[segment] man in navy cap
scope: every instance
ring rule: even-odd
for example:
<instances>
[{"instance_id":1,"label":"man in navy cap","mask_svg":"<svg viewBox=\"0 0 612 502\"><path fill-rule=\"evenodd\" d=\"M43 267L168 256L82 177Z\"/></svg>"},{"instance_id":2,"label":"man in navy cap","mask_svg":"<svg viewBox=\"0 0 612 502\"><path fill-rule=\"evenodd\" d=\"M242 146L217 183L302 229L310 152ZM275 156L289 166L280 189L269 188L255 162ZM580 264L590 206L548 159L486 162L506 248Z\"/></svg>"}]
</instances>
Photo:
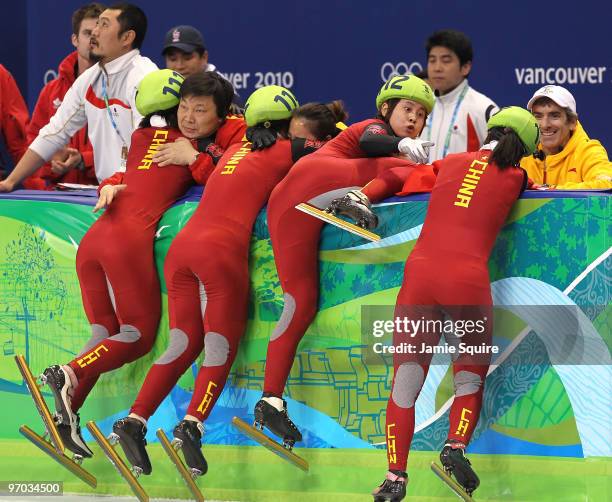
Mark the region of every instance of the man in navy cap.
<instances>
[{"instance_id":1,"label":"man in navy cap","mask_svg":"<svg viewBox=\"0 0 612 502\"><path fill-rule=\"evenodd\" d=\"M215 65L208 63L208 55L201 32L192 26L186 25L180 25L170 29L165 36L162 54L165 58L167 68L178 72L186 78L195 73L202 71L216 71Z\"/></svg>"}]
</instances>

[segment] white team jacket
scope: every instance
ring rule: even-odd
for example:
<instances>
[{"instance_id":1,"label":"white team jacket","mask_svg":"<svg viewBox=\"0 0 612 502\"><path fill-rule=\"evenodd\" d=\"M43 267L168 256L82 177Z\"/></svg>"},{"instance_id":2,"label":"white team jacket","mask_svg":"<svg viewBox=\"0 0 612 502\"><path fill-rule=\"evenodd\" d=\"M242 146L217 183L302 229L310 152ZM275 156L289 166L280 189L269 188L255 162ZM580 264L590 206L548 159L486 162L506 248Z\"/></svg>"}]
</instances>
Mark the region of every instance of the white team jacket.
<instances>
[{"instance_id":1,"label":"white team jacket","mask_svg":"<svg viewBox=\"0 0 612 502\"><path fill-rule=\"evenodd\" d=\"M451 131L450 140L446 154L478 150L486 137L488 120L492 114L498 111L498 106L490 99L470 87L466 78L460 85L448 94L436 97L434 108L428 119L425 127L420 137L435 142L435 146L430 149L429 162L442 159L449 127ZM455 119L451 125L451 121L457 102L465 88L467 88L463 99L457 111Z\"/></svg>"},{"instance_id":2,"label":"white team jacket","mask_svg":"<svg viewBox=\"0 0 612 502\"><path fill-rule=\"evenodd\" d=\"M67 145L71 136L84 126L88 125L88 135L93 148L96 177L101 181L116 172L125 170L121 161L121 153L124 143L129 148L133 130L137 128L142 117L136 110L135 99L137 87L144 76L158 68L150 59L140 55L139 50L135 49L105 65L104 69L97 63L80 75L66 94L60 106L48 124L40 130L37 138L31 143L30 148L47 162L57 150ZM103 96L103 88L104 70L108 75L107 92L109 107L121 136L121 139L112 124Z\"/></svg>"}]
</instances>

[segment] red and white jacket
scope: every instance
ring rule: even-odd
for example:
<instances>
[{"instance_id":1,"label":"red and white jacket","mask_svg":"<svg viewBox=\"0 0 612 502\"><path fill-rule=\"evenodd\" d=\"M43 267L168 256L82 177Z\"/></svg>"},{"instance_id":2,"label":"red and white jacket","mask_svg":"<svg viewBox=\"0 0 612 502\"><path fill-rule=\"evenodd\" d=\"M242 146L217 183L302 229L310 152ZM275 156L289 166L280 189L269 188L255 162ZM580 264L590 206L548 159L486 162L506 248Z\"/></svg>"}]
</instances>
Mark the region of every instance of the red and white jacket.
<instances>
[{"instance_id":1,"label":"red and white jacket","mask_svg":"<svg viewBox=\"0 0 612 502\"><path fill-rule=\"evenodd\" d=\"M437 96L433 110L427 120L426 125L420 137L435 142L434 146L430 150L429 163L438 160L451 153L456 153L478 151L486 138L487 130L487 120L500 109L491 99L470 87L466 78L459 86L447 94L441 96ZM445 151L449 130L451 134ZM461 100L458 107L457 102Z\"/></svg>"},{"instance_id":2,"label":"red and white jacket","mask_svg":"<svg viewBox=\"0 0 612 502\"><path fill-rule=\"evenodd\" d=\"M139 50L135 49L101 67L98 62L80 75L65 95L62 103L47 125L41 129L37 138L31 143L30 148L44 159L48 161L56 151L69 143L70 139L78 130L87 125L89 138L93 148L96 177L100 181L118 171L125 171L125 166L122 160L122 149L125 145L129 149L132 132L137 128L142 117L136 109L135 98L138 85L145 75L157 69L156 65L149 59L140 55ZM103 90L105 85L109 108L106 107ZM117 131L113 126L113 120L117 127ZM114 120L110 119L109 110Z\"/></svg>"},{"instance_id":3,"label":"red and white jacket","mask_svg":"<svg viewBox=\"0 0 612 502\"><path fill-rule=\"evenodd\" d=\"M30 121L26 129L28 143L32 142L38 135L40 129L49 123L50 118L54 115L61 104L65 95L76 79L78 54L75 50L61 62L58 69L58 77L45 85L40 94ZM45 164L34 173L23 181L24 187L29 189L50 190L59 182L86 184L98 184L95 174L93 150L87 134L87 125L76 133L69 141L68 146L80 151L83 161L83 169L73 169L63 175L58 175L52 172L50 163Z\"/></svg>"}]
</instances>

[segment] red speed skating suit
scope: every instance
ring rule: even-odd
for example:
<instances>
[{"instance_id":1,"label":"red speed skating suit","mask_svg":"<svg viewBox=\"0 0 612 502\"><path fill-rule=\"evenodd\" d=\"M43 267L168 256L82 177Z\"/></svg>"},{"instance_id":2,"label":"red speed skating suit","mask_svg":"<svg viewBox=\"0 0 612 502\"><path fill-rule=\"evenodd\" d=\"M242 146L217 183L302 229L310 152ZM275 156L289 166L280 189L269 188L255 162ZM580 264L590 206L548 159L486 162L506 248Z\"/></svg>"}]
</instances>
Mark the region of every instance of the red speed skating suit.
<instances>
[{"instance_id":1,"label":"red speed skating suit","mask_svg":"<svg viewBox=\"0 0 612 502\"><path fill-rule=\"evenodd\" d=\"M248 256L253 223L267 201L271 191L286 174L294 163L295 155L291 146L300 141L278 140L271 148L251 153L251 143L235 145L228 149L210 178L199 206L187 224L175 238L166 257L164 273L168 291L170 330L170 341L168 349L153 365L130 412L148 419L185 371L204 348L205 359L196 379L194 393L187 412L203 421L211 411L224 386L236 354L239 341L245 331L248 312L249 279ZM301 139L301 152L306 153L310 144ZM319 144L311 144L314 149Z\"/></svg>"},{"instance_id":2,"label":"red speed skating suit","mask_svg":"<svg viewBox=\"0 0 612 502\"><path fill-rule=\"evenodd\" d=\"M151 349L156 335L161 310L159 281L154 262L153 245L157 224L165 210L194 183L189 168L173 165L161 168L150 160L158 145L180 138L180 131L164 128L144 128L134 131L127 161L127 169L122 179L127 186L83 237L77 252L76 265L85 312L92 327L92 337L81 354L69 363L79 381L72 403L73 411L77 411L100 375L141 357Z\"/></svg>"},{"instance_id":3,"label":"red speed skating suit","mask_svg":"<svg viewBox=\"0 0 612 502\"><path fill-rule=\"evenodd\" d=\"M524 187L526 175L522 169L513 166L501 171L496 164L487 164L492 150L486 146L477 152L452 154L434 163L433 168L438 175L430 200L423 228L416 244L406 263L403 283L398 296L395 317L440 322L451 318L456 329L446 336L447 344L457 346L461 342L471 346L490 345L493 325L491 291L487 264L493 245L513 205ZM410 333L395 331L393 341L396 348L404 343L413 344L415 353L394 353L394 380L387 408L386 428L389 469L406 470L407 458L415 427L415 403L427 375L432 355L423 350L422 345L436 347L443 331L433 323L427 329L422 325ZM455 397L450 412L449 438L468 444L479 417L485 379L490 359L490 354L459 353L453 359ZM399 188L390 181L388 191L393 194ZM401 170L395 170L396 179L402 177ZM458 329L457 321L462 321L463 327Z\"/></svg>"},{"instance_id":4,"label":"red speed skating suit","mask_svg":"<svg viewBox=\"0 0 612 502\"><path fill-rule=\"evenodd\" d=\"M280 319L270 339L266 361L264 391L278 397L282 395L295 355L298 344L317 312L319 287L318 245L322 222L295 209L296 204L308 202L323 209L334 199L343 195L350 190L362 187L387 169L397 166L404 166L411 169L416 166L409 161L389 156L369 157L360 145L360 139L366 130L373 130L373 136L389 134L387 125L378 119L370 119L352 125L313 154L298 161L289 174L272 192L268 206L268 223L278 274L284 294L284 308Z\"/></svg>"}]
</instances>

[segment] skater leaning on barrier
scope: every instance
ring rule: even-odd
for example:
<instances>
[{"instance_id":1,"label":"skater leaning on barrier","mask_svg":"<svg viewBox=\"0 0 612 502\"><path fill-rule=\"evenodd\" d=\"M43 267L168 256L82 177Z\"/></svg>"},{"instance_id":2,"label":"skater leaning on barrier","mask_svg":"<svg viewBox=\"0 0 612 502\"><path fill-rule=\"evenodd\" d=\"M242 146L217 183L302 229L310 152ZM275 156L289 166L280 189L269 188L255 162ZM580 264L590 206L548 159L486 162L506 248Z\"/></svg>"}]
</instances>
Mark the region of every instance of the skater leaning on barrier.
<instances>
[{"instance_id":1,"label":"skater leaning on barrier","mask_svg":"<svg viewBox=\"0 0 612 502\"><path fill-rule=\"evenodd\" d=\"M207 464L201 450L203 424L221 393L236 355L239 342L245 331L248 313L249 281L248 256L253 224L273 188L286 174L297 159L317 149L328 135L335 134L336 116L324 106L310 104L296 110L298 103L291 92L279 86L268 86L255 91L246 103L247 137L253 141L232 146L224 155L209 180L200 204L187 224L175 238L167 254L164 271L168 292L170 339L168 349L152 366L128 416L115 422L113 428L130 463L150 475L152 468L145 446L146 422L186 370L204 349L205 357L195 382L194 392L185 417L174 429L174 438L180 440L187 465L198 475L207 472ZM298 121L320 135L289 139L289 131L300 134ZM294 109L299 118L291 119ZM322 120L308 120L319 115ZM202 296L206 299L203 313Z\"/></svg>"},{"instance_id":2,"label":"skater leaning on barrier","mask_svg":"<svg viewBox=\"0 0 612 502\"><path fill-rule=\"evenodd\" d=\"M539 131L536 121L528 111L518 107L509 107L501 110L488 121L488 135L479 152L453 154L433 163L433 170L437 175L421 234L406 263L403 283L397 299L395 316L431 320L441 320L444 312L453 320L481 322L484 330L464 335L460 341L473 346L490 345L492 334L491 308L492 302L487 263L492 247L514 203L526 187L527 175L519 165L521 158L534 152L538 143ZM427 375L432 355L418 350L413 354L394 354L394 378L386 416L386 433L389 470L385 480L373 493L376 501L404 499L408 477L406 471L408 454L415 428L415 403ZM450 412L448 437L440 456L445 471L452 474L469 495L478 487L479 481L464 453L479 417L489 356L461 354L453 363L455 396ZM333 202L331 208L350 217L371 221L376 218L363 215L371 211L370 203L390 196L406 188L405 181L413 174L408 169L393 169L366 185L357 196ZM432 333L420 331L411 338L398 332L394 333L394 346L408 341L418 347L423 343L430 347L438 345L440 331Z\"/></svg>"},{"instance_id":3,"label":"skater leaning on barrier","mask_svg":"<svg viewBox=\"0 0 612 502\"><path fill-rule=\"evenodd\" d=\"M319 284L318 244L320 231L323 223L295 209L296 204L308 202L323 209L333 198L344 194L352 188L362 186L389 168L402 165L414 168L414 163L398 156L406 156L415 162L426 162L431 144L418 139L434 101L433 91L423 80L413 76L397 76L384 83L376 99L377 117L353 124L315 153L299 161L284 180L273 190L268 207L268 222L277 270L284 294L284 309L270 340L267 353L263 396L254 409L256 422L267 427L290 444L301 441L301 433L290 419L282 395L294 360L297 347L317 311Z\"/></svg>"},{"instance_id":4,"label":"skater leaning on barrier","mask_svg":"<svg viewBox=\"0 0 612 502\"><path fill-rule=\"evenodd\" d=\"M203 183L212 169L206 168L213 154L198 154L193 145L180 135L196 140L200 130L177 107L205 91L213 115L211 127L206 134L220 136L223 128L229 128L224 137L240 141L245 127L242 120L225 120L233 92L231 86L221 77L214 75L207 90L188 85L182 88L183 78L170 70L159 70L144 77L140 85L136 99L138 110L145 118L132 136L132 144L128 155L126 172L117 173L102 186L97 207L109 206L107 210L92 226L82 239L77 252L76 265L85 311L92 328L92 337L78 356L67 364L47 367L43 374L55 397L57 426L67 448L85 457L91 456L91 452L81 438L78 411L101 374L116 369L145 355L152 347L156 336L161 309L160 288L153 255L153 245L157 224L166 209L182 195L198 179ZM174 141L193 150L191 166L177 160L163 167L150 157L160 146Z\"/></svg>"}]
</instances>

